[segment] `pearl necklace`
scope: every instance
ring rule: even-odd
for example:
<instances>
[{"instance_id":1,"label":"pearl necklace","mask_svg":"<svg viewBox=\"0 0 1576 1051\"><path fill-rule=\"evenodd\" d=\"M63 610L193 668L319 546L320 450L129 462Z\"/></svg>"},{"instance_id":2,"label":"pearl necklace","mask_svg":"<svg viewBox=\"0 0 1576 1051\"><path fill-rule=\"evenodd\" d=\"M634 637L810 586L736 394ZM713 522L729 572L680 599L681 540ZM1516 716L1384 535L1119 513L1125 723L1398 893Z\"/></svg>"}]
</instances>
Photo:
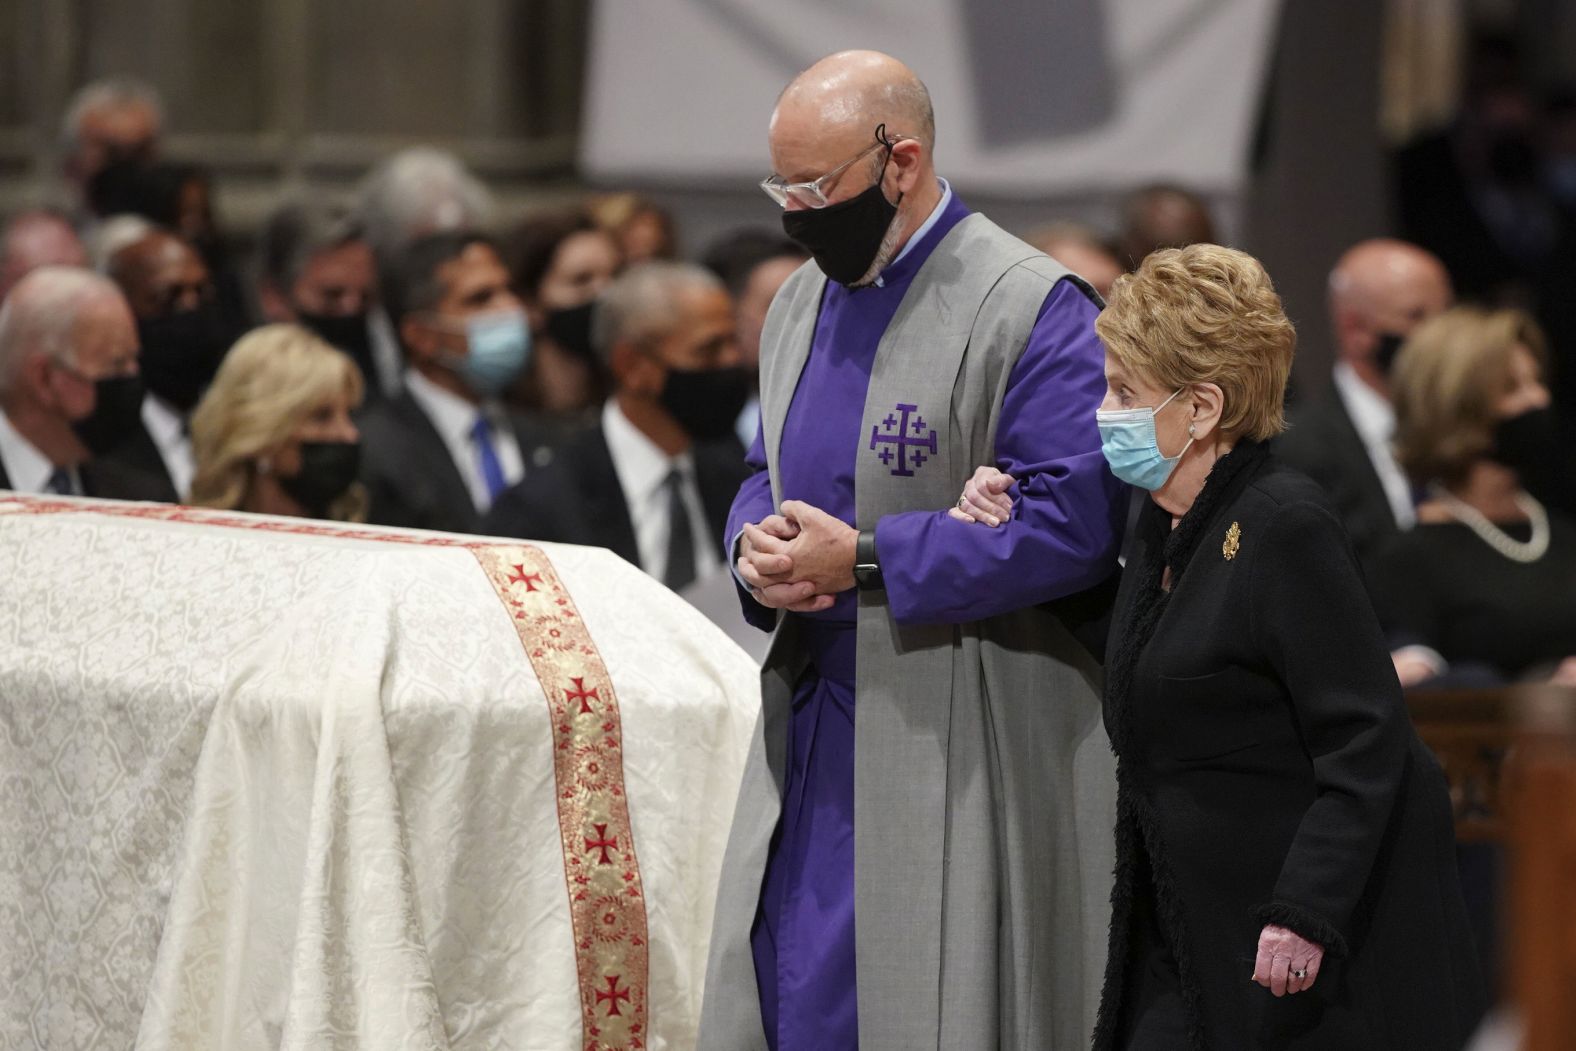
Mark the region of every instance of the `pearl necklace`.
<instances>
[{"instance_id":1,"label":"pearl necklace","mask_svg":"<svg viewBox=\"0 0 1576 1051\"><path fill-rule=\"evenodd\" d=\"M1528 493L1523 492L1516 494L1515 503L1529 518L1531 525L1530 539L1524 542L1516 540L1498 527L1475 508L1436 485L1431 487L1431 495L1441 503L1450 515L1473 531L1478 537L1506 558L1525 564L1536 562L1546 554L1550 541L1549 520L1544 507Z\"/></svg>"}]
</instances>

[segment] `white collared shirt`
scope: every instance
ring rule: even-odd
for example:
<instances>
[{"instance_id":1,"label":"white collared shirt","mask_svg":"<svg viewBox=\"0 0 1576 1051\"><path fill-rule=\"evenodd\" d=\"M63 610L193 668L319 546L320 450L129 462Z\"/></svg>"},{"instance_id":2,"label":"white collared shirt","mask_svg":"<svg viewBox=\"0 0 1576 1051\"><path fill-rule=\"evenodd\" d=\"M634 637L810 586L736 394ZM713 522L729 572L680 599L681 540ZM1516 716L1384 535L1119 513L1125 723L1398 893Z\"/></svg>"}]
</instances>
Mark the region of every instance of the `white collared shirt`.
<instances>
[{"instance_id":1,"label":"white collared shirt","mask_svg":"<svg viewBox=\"0 0 1576 1051\"><path fill-rule=\"evenodd\" d=\"M602 428L634 530L641 568L660 581L666 574L668 549L672 528L667 477L676 468L682 473L681 498L689 518L694 545L697 580L722 562L714 546L698 487L693 455L688 452L671 458L626 418L614 399L607 400L602 411Z\"/></svg>"},{"instance_id":2,"label":"white collared shirt","mask_svg":"<svg viewBox=\"0 0 1576 1051\"><path fill-rule=\"evenodd\" d=\"M1334 366L1333 379L1334 385L1363 443L1388 500L1399 528L1408 530L1417 522L1411 486L1395 457L1392 444L1395 430L1395 416L1392 404L1362 381L1348 363L1340 362Z\"/></svg>"},{"instance_id":3,"label":"white collared shirt","mask_svg":"<svg viewBox=\"0 0 1576 1051\"><path fill-rule=\"evenodd\" d=\"M926 219L907 240L903 247L887 265L883 272L900 262L914 247L936 225L953 196L948 180L937 178L942 190L942 195L936 206ZM879 288L885 283L879 274L873 284Z\"/></svg>"},{"instance_id":4,"label":"white collared shirt","mask_svg":"<svg viewBox=\"0 0 1576 1051\"><path fill-rule=\"evenodd\" d=\"M179 499L184 500L189 494L195 470L194 457L185 419L177 410L162 399L151 393L145 396L141 411L141 419L159 454Z\"/></svg>"},{"instance_id":5,"label":"white collared shirt","mask_svg":"<svg viewBox=\"0 0 1576 1051\"><path fill-rule=\"evenodd\" d=\"M491 425L491 441L507 487L517 484L524 476L523 459L516 435L503 410L495 403L483 403L480 407L437 385L414 369L407 369L405 383L411 394L437 430L468 489L478 513L484 513L491 507L492 499L481 466L481 450L472 433L479 415L485 413Z\"/></svg>"},{"instance_id":6,"label":"white collared shirt","mask_svg":"<svg viewBox=\"0 0 1576 1051\"><path fill-rule=\"evenodd\" d=\"M0 460L3 464L11 491L36 494L47 492L50 479L56 469L52 461L15 428L4 412L0 410ZM79 495L83 492L79 475L74 468L68 471L71 477L73 492Z\"/></svg>"}]
</instances>

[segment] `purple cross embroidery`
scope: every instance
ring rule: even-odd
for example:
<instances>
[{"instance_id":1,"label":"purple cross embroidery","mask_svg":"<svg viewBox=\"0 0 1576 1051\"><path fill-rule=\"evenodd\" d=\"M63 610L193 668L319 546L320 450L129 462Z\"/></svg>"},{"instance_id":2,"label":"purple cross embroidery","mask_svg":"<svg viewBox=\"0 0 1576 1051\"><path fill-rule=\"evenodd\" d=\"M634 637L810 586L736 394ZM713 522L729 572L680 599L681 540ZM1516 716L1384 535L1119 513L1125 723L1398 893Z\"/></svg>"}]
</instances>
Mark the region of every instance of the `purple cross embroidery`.
<instances>
[{"instance_id":1,"label":"purple cross embroidery","mask_svg":"<svg viewBox=\"0 0 1576 1051\"><path fill-rule=\"evenodd\" d=\"M914 404L897 404L896 411L901 417L890 413L877 425L873 427L869 448L876 451L883 464L891 468L891 475L911 478L915 470L937 454L937 433L930 428L926 437L927 425Z\"/></svg>"}]
</instances>

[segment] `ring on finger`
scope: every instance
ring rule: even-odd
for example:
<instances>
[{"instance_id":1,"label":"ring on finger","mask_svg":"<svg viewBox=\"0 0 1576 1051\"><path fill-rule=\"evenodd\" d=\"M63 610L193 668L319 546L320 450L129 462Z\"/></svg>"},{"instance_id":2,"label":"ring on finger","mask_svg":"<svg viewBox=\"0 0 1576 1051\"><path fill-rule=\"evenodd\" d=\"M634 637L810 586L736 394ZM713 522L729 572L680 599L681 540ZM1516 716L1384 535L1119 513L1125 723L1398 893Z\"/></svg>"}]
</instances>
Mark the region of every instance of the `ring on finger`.
<instances>
[{"instance_id":1,"label":"ring on finger","mask_svg":"<svg viewBox=\"0 0 1576 1051\"><path fill-rule=\"evenodd\" d=\"M1297 969L1290 972L1291 976L1300 980L1303 980L1307 978L1309 973L1307 969Z\"/></svg>"},{"instance_id":2,"label":"ring on finger","mask_svg":"<svg viewBox=\"0 0 1576 1051\"><path fill-rule=\"evenodd\" d=\"M959 497L956 505L959 510L963 510L966 508L967 500L966 495Z\"/></svg>"}]
</instances>

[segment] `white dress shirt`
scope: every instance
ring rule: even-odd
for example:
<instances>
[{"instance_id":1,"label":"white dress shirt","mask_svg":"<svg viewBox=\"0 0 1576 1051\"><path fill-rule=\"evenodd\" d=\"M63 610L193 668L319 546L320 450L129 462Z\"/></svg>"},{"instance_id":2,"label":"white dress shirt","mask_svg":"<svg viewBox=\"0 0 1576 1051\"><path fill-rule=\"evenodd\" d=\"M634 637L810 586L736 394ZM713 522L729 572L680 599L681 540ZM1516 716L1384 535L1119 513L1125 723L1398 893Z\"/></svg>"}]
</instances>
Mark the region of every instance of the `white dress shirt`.
<instances>
[{"instance_id":1,"label":"white dress shirt","mask_svg":"<svg viewBox=\"0 0 1576 1051\"><path fill-rule=\"evenodd\" d=\"M415 370L406 371L405 381L408 390L437 430L471 495L477 512L484 513L491 507L492 499L482 470L480 447L472 435L478 416L485 413L491 425L491 441L507 487L517 484L524 476L523 458L516 436L505 412L494 402L479 406L437 385Z\"/></svg>"},{"instance_id":2,"label":"white dress shirt","mask_svg":"<svg viewBox=\"0 0 1576 1051\"><path fill-rule=\"evenodd\" d=\"M0 411L0 462L4 467L11 491L35 494L49 492L49 481L57 467L15 428L3 411ZM80 477L75 469L69 469L73 493L79 495L83 493Z\"/></svg>"},{"instance_id":3,"label":"white dress shirt","mask_svg":"<svg viewBox=\"0 0 1576 1051\"><path fill-rule=\"evenodd\" d=\"M179 499L184 500L188 497L195 470L194 457L185 419L174 407L155 395L149 393L144 399L141 412L142 421L159 454Z\"/></svg>"},{"instance_id":4,"label":"white dress shirt","mask_svg":"<svg viewBox=\"0 0 1576 1051\"><path fill-rule=\"evenodd\" d=\"M714 546L698 487L693 456L688 452L671 458L623 415L614 398L606 401L602 414L603 431L634 530L641 568L660 581L666 574L668 549L672 528L667 477L676 467L681 473L680 496L688 514L695 550L695 564L697 580L722 563Z\"/></svg>"},{"instance_id":5,"label":"white dress shirt","mask_svg":"<svg viewBox=\"0 0 1576 1051\"><path fill-rule=\"evenodd\" d=\"M1411 485L1395 457L1392 444L1395 430L1395 417L1393 408L1387 400L1362 381L1348 363L1340 362L1335 365L1333 375L1334 386L1352 421L1385 492L1399 528L1407 531L1417 522Z\"/></svg>"}]
</instances>

